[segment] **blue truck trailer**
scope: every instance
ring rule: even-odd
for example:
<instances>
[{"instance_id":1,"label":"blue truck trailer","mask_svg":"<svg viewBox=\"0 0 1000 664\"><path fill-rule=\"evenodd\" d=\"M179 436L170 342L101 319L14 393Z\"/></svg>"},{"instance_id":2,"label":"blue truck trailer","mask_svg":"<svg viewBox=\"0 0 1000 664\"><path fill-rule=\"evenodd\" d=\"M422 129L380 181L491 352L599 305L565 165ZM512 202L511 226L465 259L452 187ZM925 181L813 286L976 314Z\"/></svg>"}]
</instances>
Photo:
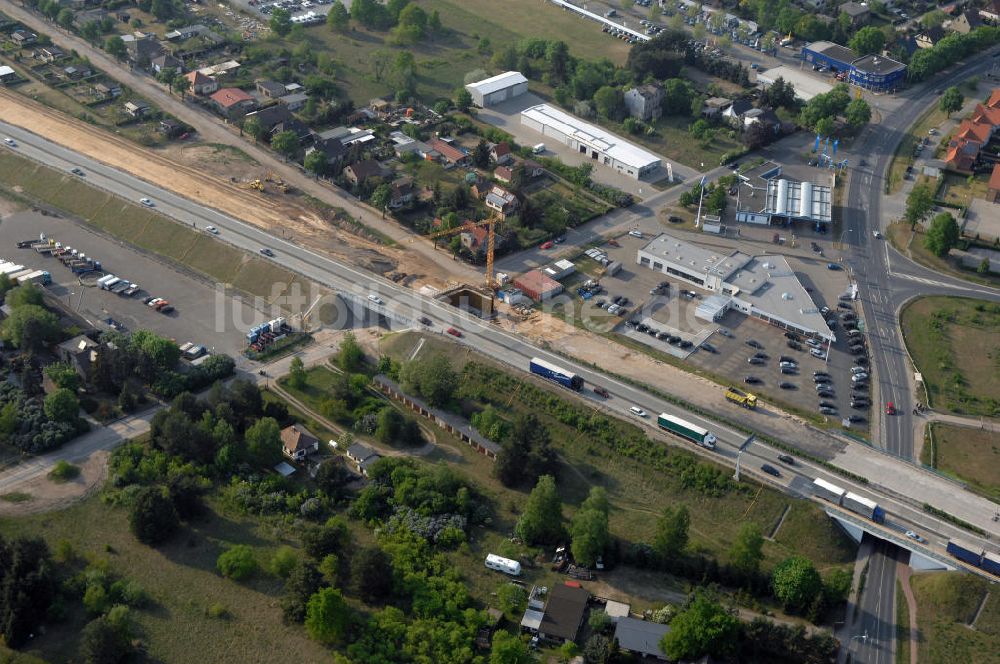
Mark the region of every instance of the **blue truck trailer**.
<instances>
[{"instance_id":1,"label":"blue truck trailer","mask_svg":"<svg viewBox=\"0 0 1000 664\"><path fill-rule=\"evenodd\" d=\"M584 383L583 379L574 373L539 358L532 358L529 364L529 368L532 373L553 381L576 391L580 391L583 387Z\"/></svg>"}]
</instances>

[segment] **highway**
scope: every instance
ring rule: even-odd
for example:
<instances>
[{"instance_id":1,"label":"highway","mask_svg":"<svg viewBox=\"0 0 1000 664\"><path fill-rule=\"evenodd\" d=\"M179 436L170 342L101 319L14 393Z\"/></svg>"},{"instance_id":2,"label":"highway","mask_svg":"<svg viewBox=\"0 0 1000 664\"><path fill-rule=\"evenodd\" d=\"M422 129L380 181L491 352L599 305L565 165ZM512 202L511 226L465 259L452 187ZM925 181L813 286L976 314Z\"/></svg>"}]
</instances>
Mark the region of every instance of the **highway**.
<instances>
[{"instance_id":1,"label":"highway","mask_svg":"<svg viewBox=\"0 0 1000 664\"><path fill-rule=\"evenodd\" d=\"M895 557L900 550L891 543L877 539L869 539L862 545L871 547L865 584L858 602L858 619L854 626L854 633L844 647L851 656L851 664L891 664L895 658L895 601L906 601L895 596L897 563ZM848 616L849 622L854 616Z\"/></svg>"},{"instance_id":2,"label":"highway","mask_svg":"<svg viewBox=\"0 0 1000 664\"><path fill-rule=\"evenodd\" d=\"M338 292L343 306L356 308L359 315L372 308L403 327L416 326L418 316L428 316L433 322L432 330L439 332L451 325L465 333L461 342L495 360L524 371L530 358L538 356L576 372L590 385L603 385L613 397L605 402L586 389L581 395L590 405L647 426L657 438L663 438L652 423L659 411L678 415L715 433L720 442L714 453L680 443L687 448L732 465L746 436L698 415L690 413L631 386L547 352L487 322L387 280L304 249L271 234L76 153L22 129L0 122L0 132L17 140L16 152L66 172L74 166L83 170L86 182L134 202L144 197L152 199L156 211L184 225L203 228L211 224L220 230L219 239L254 254L266 246L275 252L274 261ZM742 455L742 469L797 496L808 496L811 479L821 476L847 489L876 498L902 524L932 536L938 533L937 545L961 531L920 511L918 495L907 501L879 493L803 461L794 468L783 468L783 477L776 479L759 473L761 463L777 464L777 451L757 442ZM628 414L628 407L636 404L654 417L642 421ZM367 300L368 294L376 294L387 303L379 308ZM232 325L229 320L219 320L216 325Z\"/></svg>"}]
</instances>

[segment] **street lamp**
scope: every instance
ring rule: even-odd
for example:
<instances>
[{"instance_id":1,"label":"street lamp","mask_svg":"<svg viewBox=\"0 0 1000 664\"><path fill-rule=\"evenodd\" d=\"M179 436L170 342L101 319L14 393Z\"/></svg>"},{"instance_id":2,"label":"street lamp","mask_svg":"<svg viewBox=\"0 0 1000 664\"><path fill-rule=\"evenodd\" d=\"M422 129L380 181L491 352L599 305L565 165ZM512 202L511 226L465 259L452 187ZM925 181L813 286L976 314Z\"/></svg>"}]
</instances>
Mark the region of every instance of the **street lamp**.
<instances>
[{"instance_id":1,"label":"street lamp","mask_svg":"<svg viewBox=\"0 0 1000 664\"><path fill-rule=\"evenodd\" d=\"M736 482L740 482L741 457L744 451L746 451L755 439L755 434L751 434L741 445L738 450L735 471L733 478Z\"/></svg>"}]
</instances>

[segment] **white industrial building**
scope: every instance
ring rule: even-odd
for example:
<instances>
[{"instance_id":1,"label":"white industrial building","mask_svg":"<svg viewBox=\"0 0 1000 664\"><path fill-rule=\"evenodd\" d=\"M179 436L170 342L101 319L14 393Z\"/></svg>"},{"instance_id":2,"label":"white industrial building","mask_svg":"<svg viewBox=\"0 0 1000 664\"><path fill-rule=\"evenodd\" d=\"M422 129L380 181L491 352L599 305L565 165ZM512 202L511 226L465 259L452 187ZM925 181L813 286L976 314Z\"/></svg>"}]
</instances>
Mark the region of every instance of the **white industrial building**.
<instances>
[{"instance_id":1,"label":"white industrial building","mask_svg":"<svg viewBox=\"0 0 1000 664\"><path fill-rule=\"evenodd\" d=\"M810 182L801 182L779 178L768 180L765 196L765 206L762 212L773 219L810 222L828 224L832 222L832 196L830 187Z\"/></svg>"},{"instance_id":2,"label":"white industrial building","mask_svg":"<svg viewBox=\"0 0 1000 664\"><path fill-rule=\"evenodd\" d=\"M519 72L510 71L473 83L468 84L464 87L470 92L474 104L479 107L484 108L495 105L524 94L528 91L528 79Z\"/></svg>"},{"instance_id":3,"label":"white industrial building","mask_svg":"<svg viewBox=\"0 0 1000 664\"><path fill-rule=\"evenodd\" d=\"M623 139L614 134L546 104L541 104L524 110L521 114L521 124L549 138L556 140L602 164L634 179L638 179L658 169L661 165L660 157Z\"/></svg>"},{"instance_id":4,"label":"white industrial building","mask_svg":"<svg viewBox=\"0 0 1000 664\"><path fill-rule=\"evenodd\" d=\"M783 256L770 255L755 257L737 250L725 253L703 248L667 234L661 234L637 251L637 263L702 288L715 294L704 299L697 308L696 317L714 323L731 309L778 327L809 336L816 336L832 342L835 338L817 307Z\"/></svg>"}]
</instances>

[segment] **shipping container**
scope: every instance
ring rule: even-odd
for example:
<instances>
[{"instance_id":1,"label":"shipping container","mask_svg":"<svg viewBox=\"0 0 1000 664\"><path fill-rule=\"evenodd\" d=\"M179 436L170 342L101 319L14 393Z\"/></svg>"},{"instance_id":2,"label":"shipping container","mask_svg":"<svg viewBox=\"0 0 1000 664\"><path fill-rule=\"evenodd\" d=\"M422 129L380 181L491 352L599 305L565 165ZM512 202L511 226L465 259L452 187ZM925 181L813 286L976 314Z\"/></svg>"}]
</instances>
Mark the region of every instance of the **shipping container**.
<instances>
[{"instance_id":1,"label":"shipping container","mask_svg":"<svg viewBox=\"0 0 1000 664\"><path fill-rule=\"evenodd\" d=\"M33 268L26 268L13 272L7 275L12 282L16 282L20 278L32 273L36 270Z\"/></svg>"},{"instance_id":2,"label":"shipping container","mask_svg":"<svg viewBox=\"0 0 1000 664\"><path fill-rule=\"evenodd\" d=\"M23 265L12 263L8 263L0 267L0 274L5 274L9 276L14 273L22 271L25 267Z\"/></svg>"}]
</instances>

